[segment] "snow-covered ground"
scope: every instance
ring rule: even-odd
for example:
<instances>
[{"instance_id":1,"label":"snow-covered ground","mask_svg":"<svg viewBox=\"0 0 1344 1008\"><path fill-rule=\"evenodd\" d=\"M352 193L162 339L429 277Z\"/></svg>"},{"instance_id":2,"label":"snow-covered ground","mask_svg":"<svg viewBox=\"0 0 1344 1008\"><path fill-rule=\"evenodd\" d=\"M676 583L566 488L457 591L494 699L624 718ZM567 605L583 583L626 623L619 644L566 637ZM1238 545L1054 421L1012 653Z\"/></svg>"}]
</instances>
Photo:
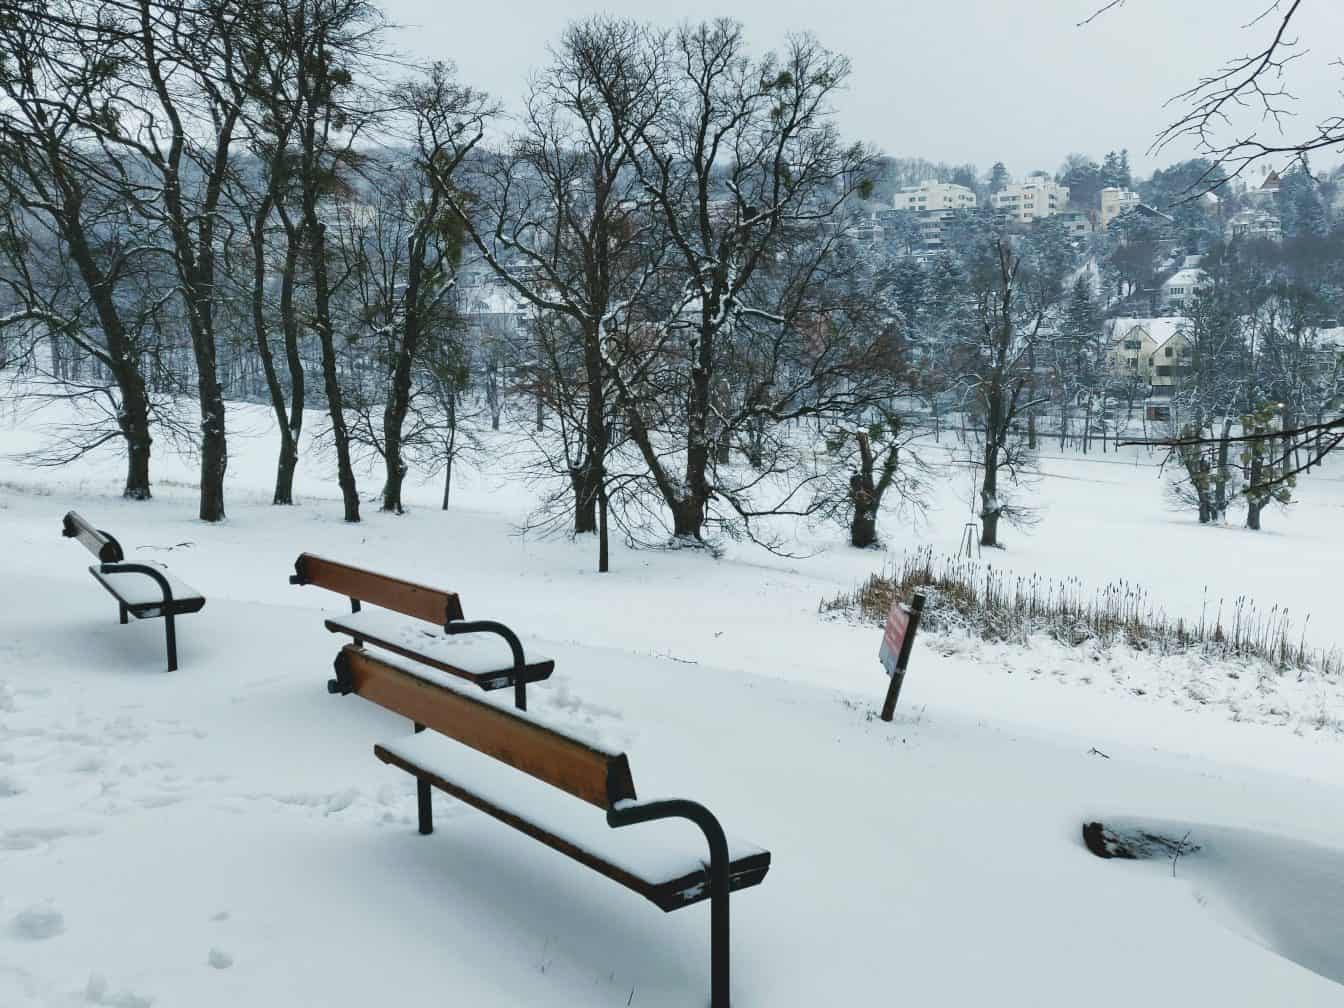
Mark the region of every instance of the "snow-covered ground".
<instances>
[{"instance_id":1,"label":"snow-covered ground","mask_svg":"<svg viewBox=\"0 0 1344 1008\"><path fill-rule=\"evenodd\" d=\"M690 796L714 809L731 832L773 851L771 875L733 898L734 1003L741 1006L911 1003L933 1005L1339 1005L1340 985L1296 963L1339 977L1342 963L1302 940L1344 929L1338 894L1344 835L1344 742L1335 728L1344 706L1328 683L1302 689L1250 675L1211 703L1192 696L1185 680L1216 684L1237 669L1053 648L1010 649L929 636L917 647L895 724L875 718L883 687L875 630L819 617L818 603L871 573L882 555L846 549L837 528L795 528L798 560L731 543L724 557L615 548L612 574L594 574L594 545L515 534L537 491L508 479L504 464L459 474L452 511L436 511L437 484L413 486L411 513L343 525L326 462L306 455L295 509L268 506L273 449L264 410L235 409L227 523L196 522L192 461L156 454L154 502L122 502L115 456L47 472L0 460L4 606L0 608L0 1007L425 1004L646 1006L703 1004L708 987L708 904L671 914L438 793L434 837L416 835L412 781L373 758L372 744L408 733L406 723L357 698L330 697L324 688L339 641L321 627L338 598L286 583L295 556L304 549L460 591L468 617L503 619L558 663L554 677L531 691L533 708L626 750L641 794ZM1268 515L1266 533L1204 528L1171 511L1145 456L1068 456L1044 460L1042 525L1030 535L1012 532L999 563L1053 577L1139 581L1176 611L1198 615L1206 591L1314 612L1312 641L1344 645L1331 609L1344 556L1339 475L1312 475L1294 512ZM179 620L180 671L164 673L160 621L117 625L115 606L87 574L88 554L59 535L60 516L72 507L120 537L132 559L162 560L210 598L204 611ZM1209 867L1096 860L1078 839L1083 821L1126 818L1201 825L1228 854ZM970 486L969 472L949 468L924 525L883 524L892 548L956 548ZM31 422L2 419L0 447L7 457L39 443ZM1306 849L1280 891L1272 859Z\"/></svg>"}]
</instances>

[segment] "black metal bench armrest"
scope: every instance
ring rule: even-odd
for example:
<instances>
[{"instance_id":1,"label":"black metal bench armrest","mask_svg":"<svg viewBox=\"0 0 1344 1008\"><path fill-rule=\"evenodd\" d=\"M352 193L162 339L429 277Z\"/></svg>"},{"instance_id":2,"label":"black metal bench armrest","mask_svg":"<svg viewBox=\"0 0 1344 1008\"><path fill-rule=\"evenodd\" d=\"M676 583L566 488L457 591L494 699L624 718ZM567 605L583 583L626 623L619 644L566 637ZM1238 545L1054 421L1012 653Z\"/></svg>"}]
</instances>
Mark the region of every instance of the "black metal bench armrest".
<instances>
[{"instance_id":1,"label":"black metal bench armrest","mask_svg":"<svg viewBox=\"0 0 1344 1008\"><path fill-rule=\"evenodd\" d=\"M708 843L710 856L709 875L711 902L711 1008L727 1008L729 1001L729 920L730 858L726 836L719 821L707 808L693 801L682 799L660 799L648 801L626 800L618 802L606 812L610 827L618 828L661 819L678 818L690 820L702 830Z\"/></svg>"},{"instance_id":2,"label":"black metal bench armrest","mask_svg":"<svg viewBox=\"0 0 1344 1008\"><path fill-rule=\"evenodd\" d=\"M104 563L99 566L100 572L105 574L126 573L140 573L150 576L159 586L163 594L163 601L165 614L170 610L173 600L172 590L169 582L160 569L149 565L134 563Z\"/></svg>"},{"instance_id":3,"label":"black metal bench armrest","mask_svg":"<svg viewBox=\"0 0 1344 1008\"><path fill-rule=\"evenodd\" d=\"M726 836L719 821L708 809L696 802L684 799L660 799L644 801L632 799L618 802L606 812L608 824L615 829L646 822L670 818L681 818L690 820L702 830L708 843L711 863L711 886L715 882L712 877L715 866L722 866L724 891L726 892L728 883L729 852Z\"/></svg>"},{"instance_id":4,"label":"black metal bench armrest","mask_svg":"<svg viewBox=\"0 0 1344 1008\"><path fill-rule=\"evenodd\" d=\"M450 620L444 626L445 634L452 636L475 633L491 633L503 638L510 648L515 671L515 706L521 710L526 710L526 682L523 674L526 664L524 650L520 640L510 628L500 622L489 620Z\"/></svg>"},{"instance_id":5,"label":"black metal bench armrest","mask_svg":"<svg viewBox=\"0 0 1344 1008\"><path fill-rule=\"evenodd\" d=\"M102 574L131 573L139 573L151 577L158 585L162 592L163 598L162 614L165 624L168 671L176 671L178 662L177 656L172 588L167 578L160 569L146 564L132 563L103 563L98 567ZM123 605L123 623L125 619L125 609Z\"/></svg>"}]
</instances>

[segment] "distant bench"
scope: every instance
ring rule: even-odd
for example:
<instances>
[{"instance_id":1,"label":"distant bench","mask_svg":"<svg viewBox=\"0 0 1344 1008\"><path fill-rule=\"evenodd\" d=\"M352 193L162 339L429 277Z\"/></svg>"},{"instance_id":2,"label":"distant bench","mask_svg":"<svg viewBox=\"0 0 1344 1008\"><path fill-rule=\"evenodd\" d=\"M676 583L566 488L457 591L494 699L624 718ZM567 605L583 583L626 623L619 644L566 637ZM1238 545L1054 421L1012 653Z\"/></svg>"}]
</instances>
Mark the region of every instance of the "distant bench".
<instances>
[{"instance_id":1,"label":"distant bench","mask_svg":"<svg viewBox=\"0 0 1344 1008\"><path fill-rule=\"evenodd\" d=\"M726 837L717 819L703 805L679 799L638 802L627 756L471 693L447 674L403 657L346 644L336 658L332 694L355 694L412 720L416 734L374 747L376 757L413 775L417 781L419 832L432 833L431 785L633 891L669 912L709 899L711 903L711 1008L729 1008L729 892L761 884L770 866L770 852ZM687 819L700 828L708 844L708 866L704 847L669 822L629 834L612 834L582 803L603 810L606 827L619 828L656 820Z\"/></svg>"},{"instance_id":2,"label":"distant bench","mask_svg":"<svg viewBox=\"0 0 1344 1008\"><path fill-rule=\"evenodd\" d=\"M554 660L543 658L527 659L516 635L505 625L489 620L465 621L459 595L305 553L297 558L291 584L318 586L350 598L351 614L325 620L326 629L416 660L489 691L514 686L516 706L526 710L526 684L547 679L554 670ZM481 639L481 634L501 637L509 650L507 659L498 645ZM364 602L388 611L364 611ZM410 623L401 617L409 617L420 622Z\"/></svg>"},{"instance_id":3,"label":"distant bench","mask_svg":"<svg viewBox=\"0 0 1344 1008\"><path fill-rule=\"evenodd\" d=\"M99 559L100 563L89 568L90 573L119 602L120 622L126 624L130 615L140 619L163 617L165 625L168 671L178 668L174 617L199 611L207 601L196 589L170 574L162 566L124 562L124 552L119 542L110 534L96 528L76 512L70 511L64 516L62 535L75 539Z\"/></svg>"}]
</instances>

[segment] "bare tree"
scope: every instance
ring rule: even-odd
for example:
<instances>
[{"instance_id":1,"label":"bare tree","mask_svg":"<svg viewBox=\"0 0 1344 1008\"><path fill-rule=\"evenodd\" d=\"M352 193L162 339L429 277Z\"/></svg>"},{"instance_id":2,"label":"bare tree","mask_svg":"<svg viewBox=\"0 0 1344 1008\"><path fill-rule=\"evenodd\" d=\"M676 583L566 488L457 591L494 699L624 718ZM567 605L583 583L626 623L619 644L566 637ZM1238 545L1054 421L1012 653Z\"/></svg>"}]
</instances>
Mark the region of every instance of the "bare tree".
<instances>
[{"instance_id":1,"label":"bare tree","mask_svg":"<svg viewBox=\"0 0 1344 1008\"><path fill-rule=\"evenodd\" d=\"M370 107L357 79L382 28L381 12L366 0L289 0L286 43L297 56L296 98L300 112L295 141L295 170L306 255L312 290L312 304L308 324L319 340L324 389L346 522L360 521L359 500L340 375L326 214L333 197L351 193L349 175L361 159L356 146L363 133L377 122L377 110Z\"/></svg>"},{"instance_id":2,"label":"bare tree","mask_svg":"<svg viewBox=\"0 0 1344 1008\"><path fill-rule=\"evenodd\" d=\"M1211 162L1208 170L1188 194L1193 198L1245 172L1251 165L1269 159L1299 159L1316 150L1338 149L1344 142L1344 114L1328 114L1295 135L1288 134L1289 121L1296 116L1291 104L1296 100L1289 82L1293 66L1308 53L1296 31L1310 5L1302 0L1267 0L1263 11L1243 27L1262 34L1250 51L1230 58L1216 68L1201 75L1193 84L1169 99L1180 114L1159 131L1149 151L1155 153L1175 144L1191 144ZM1125 4L1126 0L1111 0L1099 6L1083 25Z\"/></svg>"},{"instance_id":3,"label":"bare tree","mask_svg":"<svg viewBox=\"0 0 1344 1008\"><path fill-rule=\"evenodd\" d=\"M98 139L117 184L143 218L162 227L177 277L194 358L201 423L200 450L200 519L217 522L225 517L224 480L228 460L224 400L217 367L218 344L217 319L223 308L217 271L223 195L234 171L234 156L244 102L254 90L261 64L255 6L246 0L171 2L136 0L112 29L125 35L120 49L113 54L123 71L81 102L82 124ZM85 34L105 31L101 21L88 20Z\"/></svg>"},{"instance_id":4,"label":"bare tree","mask_svg":"<svg viewBox=\"0 0 1344 1008\"><path fill-rule=\"evenodd\" d=\"M613 114L644 191L652 201L670 263L658 315L646 315L633 342L611 344L605 354L630 434L672 519L672 536L682 541L701 542L713 500L726 507L730 518L747 522L766 513L791 510L790 493L766 507L752 500L761 478L730 482L716 466L723 444L745 440L756 461L762 456L751 444L769 426L825 412L852 390L840 374L865 357L865 349L829 339L830 318L815 293L825 284L838 236L827 227L854 194L868 191L875 159L863 148L841 144L832 121L831 100L848 77L849 63L806 37L793 38L783 57L750 58L740 24L723 20L680 28L671 38L648 37L638 71L604 84L604 100L615 113L627 108L631 75L654 92L643 100L644 115ZM715 398L725 380L737 389L732 404Z\"/></svg>"},{"instance_id":5,"label":"bare tree","mask_svg":"<svg viewBox=\"0 0 1344 1008\"><path fill-rule=\"evenodd\" d=\"M522 129L507 155L486 160L473 184L477 205L455 202L479 252L501 280L546 319L534 355L548 369L547 381L535 383L555 401L562 397L559 451L573 500L573 532L602 534L606 458L611 447L611 417L603 345L609 331L620 325L655 280L661 256L640 179L632 169L627 133L643 127L647 96L639 62L631 57L643 38L640 29L630 22L595 19L570 27L553 54L552 64L533 82ZM599 558L607 556L606 542L599 542Z\"/></svg>"},{"instance_id":6,"label":"bare tree","mask_svg":"<svg viewBox=\"0 0 1344 1008\"><path fill-rule=\"evenodd\" d=\"M157 268L155 241L142 242L120 186L106 184L114 176L91 141L82 117L85 109L109 87L123 36L98 24L90 31L83 18L90 12L80 4L70 3L6 11L0 18L0 189L5 205L0 251L5 266L0 275L7 303L0 329L38 335L48 341L53 364L59 360L63 345L75 348L108 369L116 393L99 380L71 390L76 396L92 395L105 405L111 423L80 432L58 457L68 459L118 436L128 452L124 496L142 501L151 497L150 474L152 406L143 363L161 306L162 291L143 299L133 296L137 278Z\"/></svg>"},{"instance_id":7,"label":"bare tree","mask_svg":"<svg viewBox=\"0 0 1344 1008\"><path fill-rule=\"evenodd\" d=\"M969 284L975 303L975 321L959 342L954 370L961 375L960 382L970 391L980 427L981 443L980 510L981 546L999 546L999 519L1028 524L1034 515L1030 509L1011 502L1003 476L1014 482L1031 466L1031 452L1020 436L1019 427L1024 419L1049 402L1049 396L1035 393L1035 358L1054 330L1046 328L1061 300L1063 271L1054 255L1031 249L1019 253L1010 237L995 233L985 238L981 253L970 268Z\"/></svg>"},{"instance_id":8,"label":"bare tree","mask_svg":"<svg viewBox=\"0 0 1344 1008\"><path fill-rule=\"evenodd\" d=\"M297 468L306 404L306 376L301 347L301 273L306 237L296 175L296 143L303 110L298 92L299 52L290 42L294 15L302 22L302 8L291 9L287 3L265 6L256 24L267 42L261 49L262 64L244 114L248 150L259 166L256 179L240 176L229 189L229 197L247 234L251 262L250 286L245 295L250 307L252 339L280 437L273 500L275 505L293 505L293 480ZM284 367L283 378L272 343L271 328L279 326Z\"/></svg>"}]
</instances>

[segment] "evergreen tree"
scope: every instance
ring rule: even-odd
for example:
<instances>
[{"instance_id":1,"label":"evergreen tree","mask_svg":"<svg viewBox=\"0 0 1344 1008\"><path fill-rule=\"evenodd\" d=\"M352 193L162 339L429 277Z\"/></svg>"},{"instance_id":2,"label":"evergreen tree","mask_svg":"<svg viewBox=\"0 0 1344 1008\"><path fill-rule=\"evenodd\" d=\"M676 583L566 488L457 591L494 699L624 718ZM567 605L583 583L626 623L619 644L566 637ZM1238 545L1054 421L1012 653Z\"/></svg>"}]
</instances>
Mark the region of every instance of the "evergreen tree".
<instances>
[{"instance_id":1,"label":"evergreen tree","mask_svg":"<svg viewBox=\"0 0 1344 1008\"><path fill-rule=\"evenodd\" d=\"M989 182L989 192L992 194L1002 191L1011 181L1011 177L1002 161L998 161L992 166Z\"/></svg>"},{"instance_id":2,"label":"evergreen tree","mask_svg":"<svg viewBox=\"0 0 1344 1008\"><path fill-rule=\"evenodd\" d=\"M1326 234L1328 227L1326 212L1318 184L1313 177L1307 164L1303 161L1282 174L1277 198L1282 229L1285 237L1322 236Z\"/></svg>"},{"instance_id":3,"label":"evergreen tree","mask_svg":"<svg viewBox=\"0 0 1344 1008\"><path fill-rule=\"evenodd\" d=\"M1132 184L1132 180L1129 167L1127 149L1119 152L1111 151L1106 154L1100 170L1100 175L1103 187L1116 187L1129 189Z\"/></svg>"}]
</instances>

